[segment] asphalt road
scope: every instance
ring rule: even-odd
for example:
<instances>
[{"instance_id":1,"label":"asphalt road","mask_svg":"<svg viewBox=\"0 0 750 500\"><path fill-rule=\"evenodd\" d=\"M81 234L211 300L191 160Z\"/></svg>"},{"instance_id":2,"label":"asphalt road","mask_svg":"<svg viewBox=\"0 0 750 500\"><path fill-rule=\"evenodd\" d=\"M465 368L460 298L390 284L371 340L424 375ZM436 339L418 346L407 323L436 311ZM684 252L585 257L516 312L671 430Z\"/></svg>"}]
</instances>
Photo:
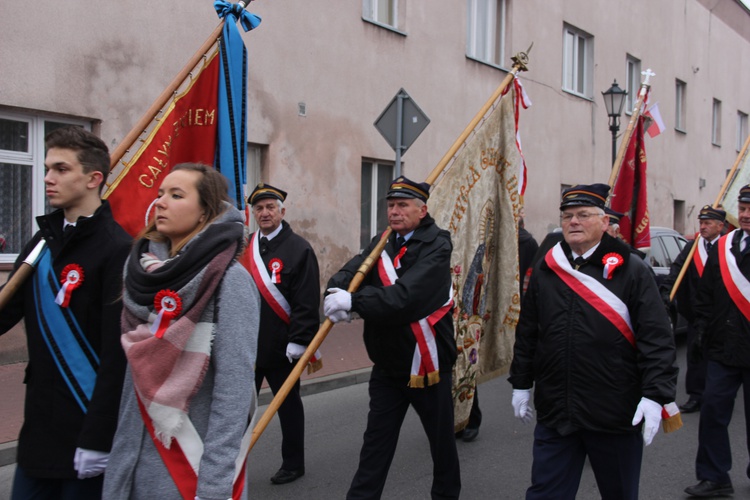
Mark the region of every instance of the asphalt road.
<instances>
[{"instance_id":1,"label":"asphalt road","mask_svg":"<svg viewBox=\"0 0 750 500\"><path fill-rule=\"evenodd\" d=\"M357 465L368 405L367 384L359 384L305 397L307 457L306 475L294 483L283 485L272 485L269 480L280 465L280 433L277 419L273 420L252 451L249 459L247 492L248 498L268 500L298 498L315 499L344 498ZM533 425L524 425L514 419L510 403L511 387L503 377L481 385L483 422L478 439L471 443L458 442L462 474L462 497L469 499L522 499L530 480ZM659 433L651 446L645 449L641 478L640 498L644 500L670 500L687 498L682 489L696 482L694 475L694 459L697 446L698 414L683 415L684 427L678 431L667 435ZM415 413L410 410L402 429L399 444L383 495L385 499L429 499L432 466L427 442ZM731 473L736 492L734 498L750 499L750 482L744 473L748 460L746 448L742 399L739 395L730 430L733 445L734 469ZM586 467L578 495L579 499L600 499L590 467ZM9 497L13 466L0 468L0 499ZM678 401L684 401L684 373L680 374ZM684 365L684 346L680 346L678 357L682 369Z\"/></svg>"}]
</instances>

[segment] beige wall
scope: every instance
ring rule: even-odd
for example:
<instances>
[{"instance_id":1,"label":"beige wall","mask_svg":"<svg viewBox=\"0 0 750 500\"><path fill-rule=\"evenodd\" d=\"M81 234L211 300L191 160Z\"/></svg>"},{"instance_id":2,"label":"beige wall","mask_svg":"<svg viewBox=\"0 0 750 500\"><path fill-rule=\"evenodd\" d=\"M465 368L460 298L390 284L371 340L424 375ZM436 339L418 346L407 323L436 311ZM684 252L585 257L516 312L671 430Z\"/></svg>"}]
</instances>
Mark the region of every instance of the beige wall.
<instances>
[{"instance_id":1,"label":"beige wall","mask_svg":"<svg viewBox=\"0 0 750 500\"><path fill-rule=\"evenodd\" d=\"M372 124L402 86L432 121L404 156L404 174L417 179L425 178L505 75L502 70L465 58L465 3L457 0L407 0L402 4L405 36L362 21L361 2L355 0L295 1L256 0L249 9L264 18L259 29L243 35L250 53L249 141L269 145L263 179L288 191L287 218L296 230L310 239L318 254L324 281L359 247L360 168L362 157L392 161L396 156ZM713 201L736 156L734 135L737 109L750 114L750 14L734 0L686 0L576 1L510 0L506 58L534 43L528 72L521 76L534 105L521 115L521 132L530 176L526 200L527 226L540 241L549 226L557 225L557 205L560 183L606 182L610 171L611 139L600 91L607 89L615 77L624 86L628 53L653 70L652 101L658 101L668 130L659 137L645 140L649 165L649 199L652 224L672 226L672 199L686 200L686 229L692 232L698 207ZM18 1L5 4L0 12L0 106L57 113L101 121L101 136L114 147L218 23L209 1L155 2L137 1L96 4L73 0L49 3L36 15ZM594 35L594 95L591 101L561 91L563 21ZM687 82L687 135L674 131L674 78ZM712 98L723 100L722 147L710 145ZM307 117L297 116L298 102L307 104ZM708 179L705 189L698 189L699 176Z\"/></svg>"}]
</instances>

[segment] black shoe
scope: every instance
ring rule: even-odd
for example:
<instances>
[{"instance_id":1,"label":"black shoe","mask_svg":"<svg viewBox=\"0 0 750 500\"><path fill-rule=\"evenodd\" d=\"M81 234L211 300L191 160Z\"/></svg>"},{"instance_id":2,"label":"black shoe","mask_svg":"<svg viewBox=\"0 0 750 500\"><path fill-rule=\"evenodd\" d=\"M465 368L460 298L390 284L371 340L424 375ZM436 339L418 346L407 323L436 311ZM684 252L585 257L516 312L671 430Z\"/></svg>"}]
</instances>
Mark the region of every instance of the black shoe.
<instances>
[{"instance_id":1,"label":"black shoe","mask_svg":"<svg viewBox=\"0 0 750 500\"><path fill-rule=\"evenodd\" d=\"M689 495L697 497L703 497L726 496L735 494L731 483L725 483L721 484L706 480L702 480L696 485L687 488L683 491Z\"/></svg>"},{"instance_id":2,"label":"black shoe","mask_svg":"<svg viewBox=\"0 0 750 500\"><path fill-rule=\"evenodd\" d=\"M693 399L689 399L688 401L679 407L680 412L685 414L697 412L701 409L701 402L697 400Z\"/></svg>"},{"instance_id":3,"label":"black shoe","mask_svg":"<svg viewBox=\"0 0 750 500\"><path fill-rule=\"evenodd\" d=\"M473 441L477 438L479 430L478 426L477 428L472 428L466 427L463 432L462 439L465 442L469 442Z\"/></svg>"},{"instance_id":4,"label":"black shoe","mask_svg":"<svg viewBox=\"0 0 750 500\"><path fill-rule=\"evenodd\" d=\"M272 484L284 484L292 482L303 476L305 473L304 467L296 470L291 471L280 469L271 479Z\"/></svg>"}]
</instances>

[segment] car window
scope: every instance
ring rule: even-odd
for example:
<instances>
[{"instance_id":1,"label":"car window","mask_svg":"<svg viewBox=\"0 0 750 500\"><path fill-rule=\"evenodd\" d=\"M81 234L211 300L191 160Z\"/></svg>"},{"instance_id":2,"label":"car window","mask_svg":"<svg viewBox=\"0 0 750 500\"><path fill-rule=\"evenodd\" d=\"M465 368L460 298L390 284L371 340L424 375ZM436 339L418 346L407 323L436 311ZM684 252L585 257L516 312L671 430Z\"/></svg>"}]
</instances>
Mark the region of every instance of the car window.
<instances>
[{"instance_id":1,"label":"car window","mask_svg":"<svg viewBox=\"0 0 750 500\"><path fill-rule=\"evenodd\" d=\"M677 258L681 250L678 239L672 236L663 236L660 238L664 246L666 253L667 266L671 266L671 265Z\"/></svg>"},{"instance_id":2,"label":"car window","mask_svg":"<svg viewBox=\"0 0 750 500\"><path fill-rule=\"evenodd\" d=\"M661 241L661 237L651 237L651 245L650 250L648 256L649 262L652 267L669 267Z\"/></svg>"}]
</instances>

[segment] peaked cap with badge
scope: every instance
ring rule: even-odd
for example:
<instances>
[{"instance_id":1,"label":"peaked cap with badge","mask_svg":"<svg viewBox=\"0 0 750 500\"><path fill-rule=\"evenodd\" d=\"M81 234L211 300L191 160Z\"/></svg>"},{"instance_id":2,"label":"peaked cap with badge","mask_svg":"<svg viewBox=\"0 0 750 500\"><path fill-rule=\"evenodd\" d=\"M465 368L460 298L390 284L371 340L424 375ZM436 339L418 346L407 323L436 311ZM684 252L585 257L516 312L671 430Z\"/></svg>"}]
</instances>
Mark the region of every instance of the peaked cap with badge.
<instances>
[{"instance_id":1,"label":"peaked cap with badge","mask_svg":"<svg viewBox=\"0 0 750 500\"><path fill-rule=\"evenodd\" d=\"M701 208L698 218L700 220L716 220L724 222L726 218L726 212L723 210L718 208L714 208L709 205L706 205Z\"/></svg>"},{"instance_id":2,"label":"peaked cap with badge","mask_svg":"<svg viewBox=\"0 0 750 500\"><path fill-rule=\"evenodd\" d=\"M403 176L400 176L392 182L389 188L386 198L412 198L427 202L429 195L430 185L426 183L417 183Z\"/></svg>"},{"instance_id":3,"label":"peaked cap with badge","mask_svg":"<svg viewBox=\"0 0 750 500\"><path fill-rule=\"evenodd\" d=\"M267 183L259 183L250 194L247 201L250 205L254 205L258 201L270 198L279 200L284 202L288 193Z\"/></svg>"},{"instance_id":4,"label":"peaked cap with badge","mask_svg":"<svg viewBox=\"0 0 750 500\"><path fill-rule=\"evenodd\" d=\"M599 183L588 185L578 185L567 189L563 191L561 200L560 211L567 207L584 206L592 206L604 209L607 198L610 190L610 186L606 184Z\"/></svg>"}]
</instances>

